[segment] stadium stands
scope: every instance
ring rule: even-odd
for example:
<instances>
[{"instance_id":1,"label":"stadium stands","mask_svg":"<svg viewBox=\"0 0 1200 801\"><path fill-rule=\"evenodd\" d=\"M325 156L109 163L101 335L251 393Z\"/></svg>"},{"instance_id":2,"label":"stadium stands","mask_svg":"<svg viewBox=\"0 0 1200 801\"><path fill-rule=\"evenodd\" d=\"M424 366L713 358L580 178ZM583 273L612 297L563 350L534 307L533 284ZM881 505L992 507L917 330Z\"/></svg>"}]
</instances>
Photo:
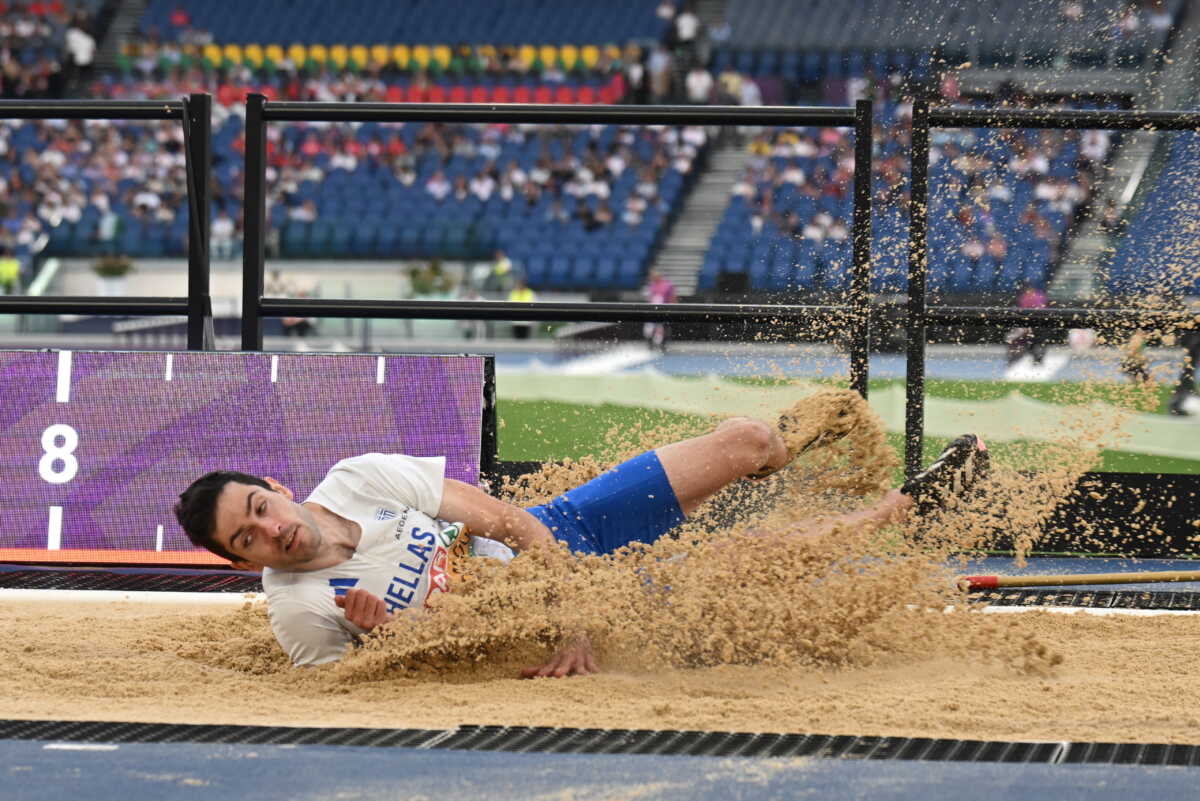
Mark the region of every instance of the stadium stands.
<instances>
[{"instance_id":1,"label":"stadium stands","mask_svg":"<svg viewBox=\"0 0 1200 801\"><path fill-rule=\"evenodd\" d=\"M1046 29L1012 23L1046 9L1023 0L940 9L936 21L904 0L866 0L854 7L818 0L780 7L780 0L731 0L728 33L715 41L706 80L684 80L706 48L680 48L673 23L654 0L625 0L595 8L532 0L483 5L466 1L326 4L308 0L267 0L247 6L228 0L150 0L141 21L143 36L127 43L118 70L93 84L97 97L144 99L210 91L218 104L214 127L214 217L233 230L213 252L233 256L241 223L242 129L239 108L249 90L275 98L328 101L601 103L685 99L689 102L788 102L799 83L890 73L919 78L939 60L977 59L984 65L1131 66L1162 45L1182 0L1140 5L1129 13L1115 0L1065 0ZM702 128L631 130L612 126L532 130L507 126L272 126L269 145L269 242L279 256L301 258L488 258L498 249L508 253L538 289L611 290L639 287L711 148ZM1013 294L1024 284L1045 287L1076 215L1088 204L1097 166L1104 164L1110 140L1088 142L1077 133L941 131L934 136L930 218L931 289L937 294ZM0 122L0 139L10 156L0 160L0 177L15 197L0 235L0 247L26 247L46 233L51 254L90 256L117 251L135 256L182 255L188 223L180 134L169 124L92 125ZM750 168L735 188L700 270L700 290L737 286L758 292L842 292L849 278L853 145L848 131L807 129L750 135ZM877 103L873 290L884 293L904 291L907 253L907 105ZM1114 265L1114 286L1130 286L1130 257ZM850 15L872 18L871 26L848 25Z\"/></svg>"},{"instance_id":2,"label":"stadium stands","mask_svg":"<svg viewBox=\"0 0 1200 801\"><path fill-rule=\"evenodd\" d=\"M49 2L17 3L0 2L0 97L19 99L62 97L64 84L74 60L73 46L77 44L77 37L90 39L90 35L80 33L90 27L92 19L101 4L101 0L82 0L65 4L60 0L49 0Z\"/></svg>"},{"instance_id":3,"label":"stadium stands","mask_svg":"<svg viewBox=\"0 0 1200 801\"><path fill-rule=\"evenodd\" d=\"M792 81L810 82L825 78L863 77L870 72L880 77L896 69L925 77L937 62L954 65L969 62L981 67L1047 67L1051 66L1131 68L1146 67L1163 48L1173 23L1184 4L1182 0L1164 0L1159 4L1134 5L1124 0L1078 0L1053 4L1040 0L1010 0L988 3L915 3L908 0L861 0L852 4L833 0L731 0L728 11L732 34L713 56L714 72L733 64L738 70L756 75L780 75ZM861 19L871 19L871 25L858 24Z\"/></svg>"},{"instance_id":4,"label":"stadium stands","mask_svg":"<svg viewBox=\"0 0 1200 801\"><path fill-rule=\"evenodd\" d=\"M1106 282L1109 291L1118 294L1200 295L1200 240L1197 236L1196 222L1200 217L1200 141L1195 133L1172 133L1167 150L1166 161L1152 191L1118 238L1114 256L1107 268Z\"/></svg>"},{"instance_id":5,"label":"stadium stands","mask_svg":"<svg viewBox=\"0 0 1200 801\"><path fill-rule=\"evenodd\" d=\"M280 237L280 254L290 257L427 258L486 258L501 247L526 266L534 287L579 288L636 288L708 142L701 128L632 129L615 126L527 130L511 126L363 125L356 127L278 126L268 154L275 178L269 186L270 223ZM50 253L93 256L113 251L142 256L182 255L188 226L181 144L176 126L115 125L88 129L103 132L98 147L81 147L84 128L31 122L0 127L15 152L44 153L39 162L9 169L0 161L0 174L35 190L18 198L14 222L51 231ZM230 115L214 134L214 209L240 217L242 122ZM125 163L116 180L104 166L106 158ZM119 221L119 233L107 235L104 219L114 213Z\"/></svg>"},{"instance_id":6,"label":"stadium stands","mask_svg":"<svg viewBox=\"0 0 1200 801\"><path fill-rule=\"evenodd\" d=\"M1061 244L1076 214L1088 201L1094 170L1102 164L1110 146L1106 135L1083 150L1080 135L1073 132L940 131L931 149L929 230L930 288L933 294L1013 294L1025 284L1044 288ZM760 291L843 291L848 286L851 245L853 151L847 130L778 130L761 135L751 143L751 167L737 184L700 272L700 289L715 290L726 276L744 275L747 287ZM906 286L908 226L904 127L909 121L907 107L894 104L880 110L873 218L873 292L903 292Z\"/></svg>"},{"instance_id":7,"label":"stadium stands","mask_svg":"<svg viewBox=\"0 0 1200 801\"><path fill-rule=\"evenodd\" d=\"M150 0L142 20L143 32L155 31L165 39L178 39L196 27L210 32L213 41L222 45L258 45L283 44L320 45L331 50L338 42L347 45L415 45L433 50L459 43L506 43L546 46L602 44L640 39L658 41L664 34L668 22L656 14L655 0L608 0L603 3L563 3L552 0L507 0L503 3L480 3L475 0L441 0L434 4L417 0L344 0L334 3L258 0L249 4L235 0Z\"/></svg>"}]
</instances>

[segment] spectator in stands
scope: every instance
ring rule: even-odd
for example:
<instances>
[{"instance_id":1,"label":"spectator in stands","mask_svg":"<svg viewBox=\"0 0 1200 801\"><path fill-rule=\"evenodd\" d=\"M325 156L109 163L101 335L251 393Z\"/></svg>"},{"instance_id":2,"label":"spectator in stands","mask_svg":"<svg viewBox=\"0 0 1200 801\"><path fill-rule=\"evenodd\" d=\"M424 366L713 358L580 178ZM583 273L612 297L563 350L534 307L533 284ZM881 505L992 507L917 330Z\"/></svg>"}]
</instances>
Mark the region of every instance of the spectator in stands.
<instances>
[{"instance_id":1,"label":"spectator in stands","mask_svg":"<svg viewBox=\"0 0 1200 801\"><path fill-rule=\"evenodd\" d=\"M93 64L96 47L96 41L87 29L86 17L77 17L65 33L65 45L67 56L67 81L76 81L85 86L91 82Z\"/></svg>"},{"instance_id":2,"label":"spectator in stands","mask_svg":"<svg viewBox=\"0 0 1200 801\"><path fill-rule=\"evenodd\" d=\"M317 216L317 210L315 202L310 199L305 199L299 207L292 208L289 212L289 218L295 221L302 222L313 222Z\"/></svg>"},{"instance_id":3,"label":"spectator in stands","mask_svg":"<svg viewBox=\"0 0 1200 801\"><path fill-rule=\"evenodd\" d=\"M513 290L518 274L511 260L503 249L497 249L489 272L484 282L483 287L484 292L497 296L502 296Z\"/></svg>"},{"instance_id":4,"label":"spectator in stands","mask_svg":"<svg viewBox=\"0 0 1200 801\"><path fill-rule=\"evenodd\" d=\"M20 277L21 263L7 248L0 248L0 295L13 294L17 291Z\"/></svg>"},{"instance_id":5,"label":"spectator in stands","mask_svg":"<svg viewBox=\"0 0 1200 801\"><path fill-rule=\"evenodd\" d=\"M1011 331L1007 337L1009 346L1008 364L1014 364L1028 354L1032 356L1034 365L1039 365L1043 362L1046 350L1043 335L1039 329L1028 327L1019 327ZM1041 309L1047 306L1047 295L1039 288L1031 284L1025 284L1016 303L1019 309Z\"/></svg>"},{"instance_id":6,"label":"spectator in stands","mask_svg":"<svg viewBox=\"0 0 1200 801\"><path fill-rule=\"evenodd\" d=\"M169 19L170 24L177 34L191 27L192 22L190 14L186 7L181 4L177 4L170 14Z\"/></svg>"},{"instance_id":7,"label":"spectator in stands","mask_svg":"<svg viewBox=\"0 0 1200 801\"><path fill-rule=\"evenodd\" d=\"M673 42L682 64L686 65L697 60L701 26L701 21L693 9L690 2L685 2L684 6L675 16L673 22Z\"/></svg>"},{"instance_id":8,"label":"spectator in stands","mask_svg":"<svg viewBox=\"0 0 1200 801\"><path fill-rule=\"evenodd\" d=\"M226 260L234 258L236 226L234 220L228 212L223 209L217 213L211 224L210 237L210 243L213 259Z\"/></svg>"},{"instance_id":9,"label":"spectator in stands","mask_svg":"<svg viewBox=\"0 0 1200 801\"><path fill-rule=\"evenodd\" d=\"M761 91L757 83L750 76L745 76L740 82L740 93L739 104L745 106L761 106L763 103Z\"/></svg>"},{"instance_id":10,"label":"spectator in stands","mask_svg":"<svg viewBox=\"0 0 1200 801\"><path fill-rule=\"evenodd\" d=\"M411 273L411 281L413 292L415 297L443 296L457 290L457 283L455 278L446 272L440 258L434 258L423 267L419 269L414 269Z\"/></svg>"},{"instance_id":11,"label":"spectator in stands","mask_svg":"<svg viewBox=\"0 0 1200 801\"><path fill-rule=\"evenodd\" d=\"M1099 215L1098 224L1102 232L1110 236L1116 234L1119 230L1121 226L1121 216L1120 211L1116 203L1113 199L1107 198L1103 208Z\"/></svg>"},{"instance_id":12,"label":"spectator in stands","mask_svg":"<svg viewBox=\"0 0 1200 801\"><path fill-rule=\"evenodd\" d=\"M661 46L656 46L650 54L648 58L646 67L649 86L649 103L654 104L661 104L667 102L672 96L672 71L673 65L671 57L666 49Z\"/></svg>"},{"instance_id":13,"label":"spectator in stands","mask_svg":"<svg viewBox=\"0 0 1200 801\"><path fill-rule=\"evenodd\" d=\"M442 170L436 170L426 183L425 188L428 193L436 200L440 202L444 201L454 189Z\"/></svg>"},{"instance_id":14,"label":"spectator in stands","mask_svg":"<svg viewBox=\"0 0 1200 801\"><path fill-rule=\"evenodd\" d=\"M532 303L537 299L533 290L528 287L523 276L516 275L512 289L508 293L507 300L511 302ZM512 325L512 333L514 338L524 340L531 337L534 325L533 321L514 321Z\"/></svg>"},{"instance_id":15,"label":"spectator in stands","mask_svg":"<svg viewBox=\"0 0 1200 801\"><path fill-rule=\"evenodd\" d=\"M1189 416L1195 413L1193 404L1195 400L1195 376L1200 355L1200 330L1193 328L1183 333L1180 342L1184 350L1184 356L1180 374L1169 405L1169 410L1172 415L1181 416Z\"/></svg>"},{"instance_id":16,"label":"spectator in stands","mask_svg":"<svg viewBox=\"0 0 1200 801\"><path fill-rule=\"evenodd\" d=\"M688 103L695 105L706 105L710 103L713 91L714 83L711 73L700 64L695 64L685 77L686 92Z\"/></svg>"},{"instance_id":17,"label":"spectator in stands","mask_svg":"<svg viewBox=\"0 0 1200 801\"><path fill-rule=\"evenodd\" d=\"M630 45L624 63L624 77L627 89L625 99L627 103L638 105L649 104L652 100L650 75L649 70L649 55Z\"/></svg>"},{"instance_id":18,"label":"spectator in stands","mask_svg":"<svg viewBox=\"0 0 1200 801\"><path fill-rule=\"evenodd\" d=\"M496 188L496 182L492 176L491 171L485 168L479 171L471 181L469 187L471 194L478 198L480 201L485 202L490 199Z\"/></svg>"},{"instance_id":19,"label":"spectator in stands","mask_svg":"<svg viewBox=\"0 0 1200 801\"><path fill-rule=\"evenodd\" d=\"M643 290L643 294L649 303L656 304L668 304L677 302L677 292L675 284L657 270L651 269L648 274L648 280ZM648 322L643 325L643 337L651 349L665 352L665 346L668 332L667 325L662 322Z\"/></svg>"}]
</instances>

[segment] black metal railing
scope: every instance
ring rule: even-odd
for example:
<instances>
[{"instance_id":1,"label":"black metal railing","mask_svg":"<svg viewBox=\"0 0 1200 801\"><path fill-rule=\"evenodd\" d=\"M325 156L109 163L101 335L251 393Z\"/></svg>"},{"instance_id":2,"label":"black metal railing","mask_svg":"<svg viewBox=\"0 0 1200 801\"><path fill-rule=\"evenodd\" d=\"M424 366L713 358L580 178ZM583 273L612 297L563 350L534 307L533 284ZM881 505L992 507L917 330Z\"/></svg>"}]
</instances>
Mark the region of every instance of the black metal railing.
<instances>
[{"instance_id":1,"label":"black metal railing","mask_svg":"<svg viewBox=\"0 0 1200 801\"><path fill-rule=\"evenodd\" d=\"M871 167L873 114L871 101L859 101L854 108L842 107L608 106L270 102L263 95L251 93L246 104L245 203L242 334L242 350L263 349L263 317L312 316L353 318L454 319L621 322L637 320L671 322L722 322L734 320L778 321L782 322L837 318L840 327L849 329L851 386L866 397L870 330ZM791 305L745 306L719 304L540 303L499 303L487 301L406 301L292 300L263 298L266 220L266 124L283 121L364 122L407 122L412 121L577 124L655 124L822 126L854 127L856 140L855 157L852 282L847 304L816 307Z\"/></svg>"},{"instance_id":2,"label":"black metal railing","mask_svg":"<svg viewBox=\"0 0 1200 801\"><path fill-rule=\"evenodd\" d=\"M209 236L209 182L212 146L211 136L212 98L207 94L194 94L181 100L151 101L0 100L0 119L167 120L179 120L184 134L190 220L188 243L188 293L186 297L46 297L0 296L0 314L41 314L187 316L187 349L200 350L213 348L212 306L210 297Z\"/></svg>"},{"instance_id":3,"label":"black metal railing","mask_svg":"<svg viewBox=\"0 0 1200 801\"><path fill-rule=\"evenodd\" d=\"M509 320L623 322L628 321L684 322L831 323L849 333L851 386L866 397L872 320L894 319L871 301L872 128L873 108L870 100L848 107L603 106L269 102L258 93L246 100L245 203L241 345L247 352L263 349L263 319L296 316L356 318ZM406 122L410 121L584 124L824 125L855 128L853 259L850 291L845 303L824 305L771 304L513 303L485 301L391 301L264 298L266 214L266 125L284 121ZM1150 130L1200 130L1200 112L930 108L928 101L916 101L913 111L908 290L902 321L907 335L907 375L905 469L910 475L919 469L923 439L926 336L928 325L1013 325L1057 329L1081 327L1170 330L1197 325L1197 317L1188 313L1134 308L1063 308L1027 309L927 305L929 132L936 127ZM184 129L190 214L187 297L0 297L0 313L186 316L188 349L212 348L212 317L209 281L209 179L211 167L211 96L198 93L176 101L0 101L0 119L179 119Z\"/></svg>"},{"instance_id":4,"label":"black metal railing","mask_svg":"<svg viewBox=\"0 0 1200 801\"><path fill-rule=\"evenodd\" d=\"M931 128L1004 128L1146 130L1200 130L1200 112L1167 111L931 108L925 100L913 103L912 135L908 291L905 319L907 346L905 469L910 477L921 468L924 422L926 329L929 324L1004 324L1053 329L1094 327L1103 328L1124 328L1148 327L1166 331L1198 325L1200 319L1194 314L1142 308L1067 308L1021 309L939 306L931 310L927 305L926 280L928 268L928 183Z\"/></svg>"}]
</instances>

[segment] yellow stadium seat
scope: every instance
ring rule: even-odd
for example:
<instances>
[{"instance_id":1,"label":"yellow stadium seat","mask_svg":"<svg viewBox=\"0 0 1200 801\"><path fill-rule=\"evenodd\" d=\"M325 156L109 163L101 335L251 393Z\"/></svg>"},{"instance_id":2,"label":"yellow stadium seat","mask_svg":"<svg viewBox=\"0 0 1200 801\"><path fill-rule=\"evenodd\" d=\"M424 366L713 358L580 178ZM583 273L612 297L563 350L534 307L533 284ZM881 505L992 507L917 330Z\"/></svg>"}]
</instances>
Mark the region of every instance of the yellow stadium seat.
<instances>
[{"instance_id":1,"label":"yellow stadium seat","mask_svg":"<svg viewBox=\"0 0 1200 801\"><path fill-rule=\"evenodd\" d=\"M520 62L525 68L529 68L533 63L537 57L537 51L535 47L531 45L521 45L518 51L518 58Z\"/></svg>"},{"instance_id":2,"label":"yellow stadium seat","mask_svg":"<svg viewBox=\"0 0 1200 801\"><path fill-rule=\"evenodd\" d=\"M243 54L245 62L251 66L256 68L262 66L264 59L263 51L260 45L254 44L248 44L244 49Z\"/></svg>"},{"instance_id":3,"label":"yellow stadium seat","mask_svg":"<svg viewBox=\"0 0 1200 801\"><path fill-rule=\"evenodd\" d=\"M481 44L476 49L476 55L482 59L493 59L496 57L497 53L495 46L490 44Z\"/></svg>"},{"instance_id":4,"label":"yellow stadium seat","mask_svg":"<svg viewBox=\"0 0 1200 801\"><path fill-rule=\"evenodd\" d=\"M310 46L308 50L308 55L309 59L320 64L325 64L328 60L328 53L327 48L323 45L318 43Z\"/></svg>"},{"instance_id":5,"label":"yellow stadium seat","mask_svg":"<svg viewBox=\"0 0 1200 801\"><path fill-rule=\"evenodd\" d=\"M391 53L392 60L399 69L404 70L409 68L411 57L410 48L404 44L397 44L392 48Z\"/></svg>"},{"instance_id":6,"label":"yellow stadium seat","mask_svg":"<svg viewBox=\"0 0 1200 801\"><path fill-rule=\"evenodd\" d=\"M371 47L369 53L369 61L377 64L381 66L385 66L389 63L390 57L390 53L389 49L386 45L378 44ZM352 57L354 52L352 48Z\"/></svg>"},{"instance_id":7,"label":"yellow stadium seat","mask_svg":"<svg viewBox=\"0 0 1200 801\"><path fill-rule=\"evenodd\" d=\"M599 48L595 45L586 45L580 49L580 58L582 59L584 66L590 69L595 67L599 60L600 54Z\"/></svg>"},{"instance_id":8,"label":"yellow stadium seat","mask_svg":"<svg viewBox=\"0 0 1200 801\"><path fill-rule=\"evenodd\" d=\"M349 56L348 48L341 44L331 45L328 51L328 59L331 64L338 69L345 69Z\"/></svg>"},{"instance_id":9,"label":"yellow stadium seat","mask_svg":"<svg viewBox=\"0 0 1200 801\"><path fill-rule=\"evenodd\" d=\"M223 59L221 48L218 45L210 43L204 47L203 56L214 65L218 65L222 63Z\"/></svg>"},{"instance_id":10,"label":"yellow stadium seat","mask_svg":"<svg viewBox=\"0 0 1200 801\"><path fill-rule=\"evenodd\" d=\"M579 59L579 52L577 46L566 44L559 48L559 57L564 69L569 70L574 69Z\"/></svg>"},{"instance_id":11,"label":"yellow stadium seat","mask_svg":"<svg viewBox=\"0 0 1200 801\"><path fill-rule=\"evenodd\" d=\"M622 59L622 53L620 48L614 44L609 44L604 46L603 51L611 60L616 61Z\"/></svg>"},{"instance_id":12,"label":"yellow stadium seat","mask_svg":"<svg viewBox=\"0 0 1200 801\"><path fill-rule=\"evenodd\" d=\"M425 45L416 45L411 48L411 60L414 66L421 69L426 69L430 63L431 57L431 52L429 47Z\"/></svg>"},{"instance_id":13,"label":"yellow stadium seat","mask_svg":"<svg viewBox=\"0 0 1200 801\"><path fill-rule=\"evenodd\" d=\"M453 56L453 51L448 45L434 45L431 50L432 56L432 60L438 64L443 69L448 68Z\"/></svg>"},{"instance_id":14,"label":"yellow stadium seat","mask_svg":"<svg viewBox=\"0 0 1200 801\"><path fill-rule=\"evenodd\" d=\"M302 67L307 61L308 55L307 50L303 44L296 43L289 46L287 53L288 57L296 67Z\"/></svg>"},{"instance_id":15,"label":"yellow stadium seat","mask_svg":"<svg viewBox=\"0 0 1200 801\"><path fill-rule=\"evenodd\" d=\"M269 60L277 65L284 60L285 54L281 46L276 44L270 44L265 47L264 53L265 59Z\"/></svg>"},{"instance_id":16,"label":"yellow stadium seat","mask_svg":"<svg viewBox=\"0 0 1200 801\"><path fill-rule=\"evenodd\" d=\"M242 51L239 45L235 44L226 44L222 49L222 54L227 61L237 64L242 64Z\"/></svg>"},{"instance_id":17,"label":"yellow stadium seat","mask_svg":"<svg viewBox=\"0 0 1200 801\"><path fill-rule=\"evenodd\" d=\"M538 49L538 54L543 66L547 68L554 66L557 62L558 58L558 52L554 45L543 45Z\"/></svg>"}]
</instances>

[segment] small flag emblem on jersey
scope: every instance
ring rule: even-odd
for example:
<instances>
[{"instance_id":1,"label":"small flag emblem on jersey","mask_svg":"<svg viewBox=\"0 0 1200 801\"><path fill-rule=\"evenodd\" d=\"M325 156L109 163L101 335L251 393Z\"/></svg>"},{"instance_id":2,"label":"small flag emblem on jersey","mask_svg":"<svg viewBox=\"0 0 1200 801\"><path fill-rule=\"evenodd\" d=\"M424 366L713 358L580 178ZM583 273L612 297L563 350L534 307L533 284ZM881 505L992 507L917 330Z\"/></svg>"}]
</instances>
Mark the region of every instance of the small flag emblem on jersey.
<instances>
[{"instance_id":1,"label":"small flag emblem on jersey","mask_svg":"<svg viewBox=\"0 0 1200 801\"><path fill-rule=\"evenodd\" d=\"M397 512L391 509L381 507L377 509L376 520L381 521L391 520L397 517Z\"/></svg>"},{"instance_id":2,"label":"small flag emblem on jersey","mask_svg":"<svg viewBox=\"0 0 1200 801\"><path fill-rule=\"evenodd\" d=\"M328 580L334 591L335 596L344 596L349 589L354 587L360 579L351 577L352 578L332 578Z\"/></svg>"}]
</instances>

